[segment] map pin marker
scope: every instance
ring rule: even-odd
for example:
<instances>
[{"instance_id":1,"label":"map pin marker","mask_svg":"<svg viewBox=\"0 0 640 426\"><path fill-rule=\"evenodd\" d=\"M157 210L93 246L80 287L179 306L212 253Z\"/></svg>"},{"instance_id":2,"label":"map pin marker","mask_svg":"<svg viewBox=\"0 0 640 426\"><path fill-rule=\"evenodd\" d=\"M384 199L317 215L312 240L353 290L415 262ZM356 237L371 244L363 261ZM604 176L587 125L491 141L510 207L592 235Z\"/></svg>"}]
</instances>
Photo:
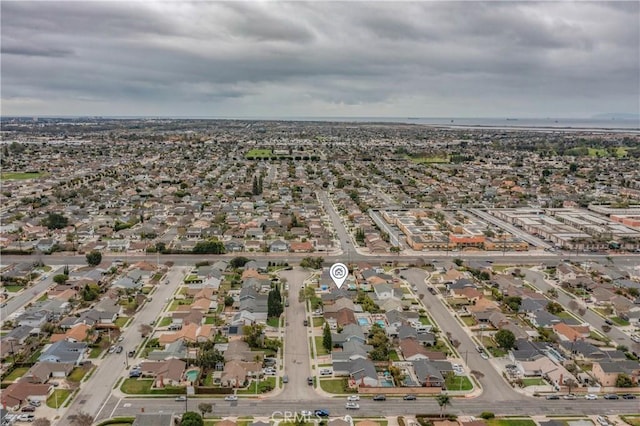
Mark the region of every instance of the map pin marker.
<instances>
[{"instance_id":1,"label":"map pin marker","mask_svg":"<svg viewBox=\"0 0 640 426\"><path fill-rule=\"evenodd\" d=\"M347 266L341 263L334 263L330 268L329 274L336 286L340 289L347 277L349 272Z\"/></svg>"}]
</instances>

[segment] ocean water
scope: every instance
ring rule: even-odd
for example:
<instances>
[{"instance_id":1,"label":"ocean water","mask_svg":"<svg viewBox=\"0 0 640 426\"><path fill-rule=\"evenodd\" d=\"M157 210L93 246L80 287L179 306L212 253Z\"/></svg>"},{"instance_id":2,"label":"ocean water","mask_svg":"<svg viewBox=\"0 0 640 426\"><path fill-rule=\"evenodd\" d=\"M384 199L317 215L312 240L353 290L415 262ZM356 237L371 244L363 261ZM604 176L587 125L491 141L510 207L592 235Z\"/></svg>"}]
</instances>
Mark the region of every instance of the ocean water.
<instances>
[{"instance_id":1,"label":"ocean water","mask_svg":"<svg viewBox=\"0 0 640 426\"><path fill-rule=\"evenodd\" d=\"M255 119L305 121L363 122L398 123L415 124L459 128L510 128L537 129L541 128L554 129L603 129L640 131L640 120L626 119L590 119L560 118L467 118L445 117L311 117L261 118L255 117Z\"/></svg>"}]
</instances>

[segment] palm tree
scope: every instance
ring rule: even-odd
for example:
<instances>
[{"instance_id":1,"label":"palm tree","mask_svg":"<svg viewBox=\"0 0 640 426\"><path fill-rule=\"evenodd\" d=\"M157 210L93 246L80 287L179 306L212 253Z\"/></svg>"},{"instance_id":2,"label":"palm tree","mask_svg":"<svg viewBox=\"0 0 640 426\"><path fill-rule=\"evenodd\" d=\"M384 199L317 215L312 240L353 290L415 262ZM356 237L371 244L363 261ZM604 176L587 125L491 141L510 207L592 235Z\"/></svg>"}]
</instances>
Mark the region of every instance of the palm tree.
<instances>
[{"instance_id":1,"label":"palm tree","mask_svg":"<svg viewBox=\"0 0 640 426\"><path fill-rule=\"evenodd\" d=\"M440 393L436 398L437 403L440 407L440 418L444 417L443 416L444 411L447 405L451 405L451 401L449 395L445 393Z\"/></svg>"}]
</instances>

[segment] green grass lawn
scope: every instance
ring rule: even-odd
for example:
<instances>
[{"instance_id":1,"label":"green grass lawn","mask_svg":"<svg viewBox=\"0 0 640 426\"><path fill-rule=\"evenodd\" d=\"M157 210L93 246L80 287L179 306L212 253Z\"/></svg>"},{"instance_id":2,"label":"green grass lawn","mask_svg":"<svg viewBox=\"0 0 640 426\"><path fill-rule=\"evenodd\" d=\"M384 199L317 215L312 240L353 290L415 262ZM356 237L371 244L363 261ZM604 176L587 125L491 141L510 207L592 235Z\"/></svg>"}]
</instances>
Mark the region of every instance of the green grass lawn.
<instances>
[{"instance_id":1,"label":"green grass lawn","mask_svg":"<svg viewBox=\"0 0 640 426\"><path fill-rule=\"evenodd\" d=\"M258 382L258 388L257 392L258 394L267 392L271 389L276 389L276 379L273 375ZM243 395L249 395L256 394L256 386L255 381L252 381L249 386L245 389L239 389L236 394Z\"/></svg>"},{"instance_id":2,"label":"green grass lawn","mask_svg":"<svg viewBox=\"0 0 640 426\"><path fill-rule=\"evenodd\" d=\"M487 420L488 426L536 426L536 424L533 420L527 419L492 419Z\"/></svg>"},{"instance_id":3,"label":"green grass lawn","mask_svg":"<svg viewBox=\"0 0 640 426\"><path fill-rule=\"evenodd\" d=\"M91 348L89 355L89 358L98 358L102 352L104 350L100 347L99 346Z\"/></svg>"},{"instance_id":4,"label":"green grass lawn","mask_svg":"<svg viewBox=\"0 0 640 426\"><path fill-rule=\"evenodd\" d=\"M45 301L48 300L48 295L47 293L43 293L37 300L39 302Z\"/></svg>"},{"instance_id":5,"label":"green grass lawn","mask_svg":"<svg viewBox=\"0 0 640 426\"><path fill-rule=\"evenodd\" d=\"M322 343L323 343L323 337L321 336L314 336L316 347L317 355L319 356L324 355L328 355L328 351L324 347Z\"/></svg>"},{"instance_id":6,"label":"green grass lawn","mask_svg":"<svg viewBox=\"0 0 640 426\"><path fill-rule=\"evenodd\" d=\"M70 394L71 394L71 390L65 389L55 389L53 393L48 397L46 403L48 407L56 409L62 406L62 405Z\"/></svg>"},{"instance_id":7,"label":"green grass lawn","mask_svg":"<svg viewBox=\"0 0 640 426\"><path fill-rule=\"evenodd\" d=\"M318 327L323 326L324 322L325 322L324 318L320 317L314 317L313 320L313 327Z\"/></svg>"},{"instance_id":8,"label":"green grass lawn","mask_svg":"<svg viewBox=\"0 0 640 426\"><path fill-rule=\"evenodd\" d=\"M250 149L245 156L245 158L264 158L269 159L272 155L272 150L270 149Z\"/></svg>"},{"instance_id":9,"label":"green grass lawn","mask_svg":"<svg viewBox=\"0 0 640 426\"><path fill-rule=\"evenodd\" d=\"M431 321L430 320L427 316L420 316L419 319L421 324L426 325L432 325Z\"/></svg>"},{"instance_id":10,"label":"green grass lawn","mask_svg":"<svg viewBox=\"0 0 640 426\"><path fill-rule=\"evenodd\" d=\"M476 323L475 319L471 316L463 316L465 317L461 317L462 322L467 326L472 326L476 325Z\"/></svg>"},{"instance_id":11,"label":"green grass lawn","mask_svg":"<svg viewBox=\"0 0 640 426\"><path fill-rule=\"evenodd\" d=\"M172 322L172 318L170 317L163 317L158 325L160 327L164 327L169 326Z\"/></svg>"},{"instance_id":12,"label":"green grass lawn","mask_svg":"<svg viewBox=\"0 0 640 426\"><path fill-rule=\"evenodd\" d=\"M24 286L18 285L4 285L3 287L5 291L10 292L14 292L12 293L18 292L24 288Z\"/></svg>"},{"instance_id":13,"label":"green grass lawn","mask_svg":"<svg viewBox=\"0 0 640 426\"><path fill-rule=\"evenodd\" d=\"M115 325L121 328L122 328L126 325L129 320L129 317L123 316L122 317L118 317L115 322Z\"/></svg>"},{"instance_id":14,"label":"green grass lawn","mask_svg":"<svg viewBox=\"0 0 640 426\"><path fill-rule=\"evenodd\" d=\"M524 378L523 381L525 387L530 386L540 386L548 384L541 378Z\"/></svg>"},{"instance_id":15,"label":"green grass lawn","mask_svg":"<svg viewBox=\"0 0 640 426\"><path fill-rule=\"evenodd\" d=\"M279 318L277 317L271 317L267 319L267 325L271 327L278 328L279 326Z\"/></svg>"},{"instance_id":16,"label":"green grass lawn","mask_svg":"<svg viewBox=\"0 0 640 426\"><path fill-rule=\"evenodd\" d=\"M76 367L71 373L68 378L69 381L76 382L80 382L83 378L87 372L87 371L89 371L79 367Z\"/></svg>"},{"instance_id":17,"label":"green grass lawn","mask_svg":"<svg viewBox=\"0 0 640 426\"><path fill-rule=\"evenodd\" d=\"M352 393L347 391L346 391L348 384L346 378L340 378L336 379L327 379L319 381L321 388L326 392L337 394L341 394Z\"/></svg>"},{"instance_id":18,"label":"green grass lawn","mask_svg":"<svg viewBox=\"0 0 640 426\"><path fill-rule=\"evenodd\" d=\"M45 174L41 172L4 172L0 174L2 180L19 180L32 179L39 178Z\"/></svg>"},{"instance_id":19,"label":"green grass lawn","mask_svg":"<svg viewBox=\"0 0 640 426\"><path fill-rule=\"evenodd\" d=\"M27 363L36 363L41 354L42 350L43 349L40 349L35 352L27 359Z\"/></svg>"},{"instance_id":20,"label":"green grass lawn","mask_svg":"<svg viewBox=\"0 0 640 426\"><path fill-rule=\"evenodd\" d=\"M611 321L620 326L627 326L630 324L629 321L623 319L616 316L612 317L611 316Z\"/></svg>"},{"instance_id":21,"label":"green grass lawn","mask_svg":"<svg viewBox=\"0 0 640 426\"><path fill-rule=\"evenodd\" d=\"M389 359L392 361L400 361L400 359L396 351L395 350L391 350L389 353Z\"/></svg>"},{"instance_id":22,"label":"green grass lawn","mask_svg":"<svg viewBox=\"0 0 640 426\"><path fill-rule=\"evenodd\" d=\"M124 380L121 386L121 392L128 394L147 394L151 393L151 387L153 383L153 379L144 379L128 378Z\"/></svg>"},{"instance_id":23,"label":"green grass lawn","mask_svg":"<svg viewBox=\"0 0 640 426\"><path fill-rule=\"evenodd\" d=\"M23 376L29 369L29 367L18 367L9 374L4 380L6 382L12 382L17 380Z\"/></svg>"},{"instance_id":24,"label":"green grass lawn","mask_svg":"<svg viewBox=\"0 0 640 426\"><path fill-rule=\"evenodd\" d=\"M471 382L467 376L463 376L449 375L446 379L445 383L447 390L452 391L461 391L459 390L465 391L470 390L474 387Z\"/></svg>"},{"instance_id":25,"label":"green grass lawn","mask_svg":"<svg viewBox=\"0 0 640 426\"><path fill-rule=\"evenodd\" d=\"M627 423L633 426L640 426L640 416L621 416L621 419Z\"/></svg>"}]
</instances>

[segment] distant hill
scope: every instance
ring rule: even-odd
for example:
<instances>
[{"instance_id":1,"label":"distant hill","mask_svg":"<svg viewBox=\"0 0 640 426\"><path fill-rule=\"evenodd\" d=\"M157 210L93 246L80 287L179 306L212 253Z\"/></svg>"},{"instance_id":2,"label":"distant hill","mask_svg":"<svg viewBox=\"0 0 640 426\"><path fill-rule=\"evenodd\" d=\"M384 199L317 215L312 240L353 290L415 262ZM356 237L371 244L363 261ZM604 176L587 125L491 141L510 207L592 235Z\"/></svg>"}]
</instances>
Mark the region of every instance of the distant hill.
<instances>
[{"instance_id":1,"label":"distant hill","mask_svg":"<svg viewBox=\"0 0 640 426\"><path fill-rule=\"evenodd\" d=\"M640 120L640 114L620 113L603 113L597 114L592 116L593 119L620 120Z\"/></svg>"}]
</instances>

